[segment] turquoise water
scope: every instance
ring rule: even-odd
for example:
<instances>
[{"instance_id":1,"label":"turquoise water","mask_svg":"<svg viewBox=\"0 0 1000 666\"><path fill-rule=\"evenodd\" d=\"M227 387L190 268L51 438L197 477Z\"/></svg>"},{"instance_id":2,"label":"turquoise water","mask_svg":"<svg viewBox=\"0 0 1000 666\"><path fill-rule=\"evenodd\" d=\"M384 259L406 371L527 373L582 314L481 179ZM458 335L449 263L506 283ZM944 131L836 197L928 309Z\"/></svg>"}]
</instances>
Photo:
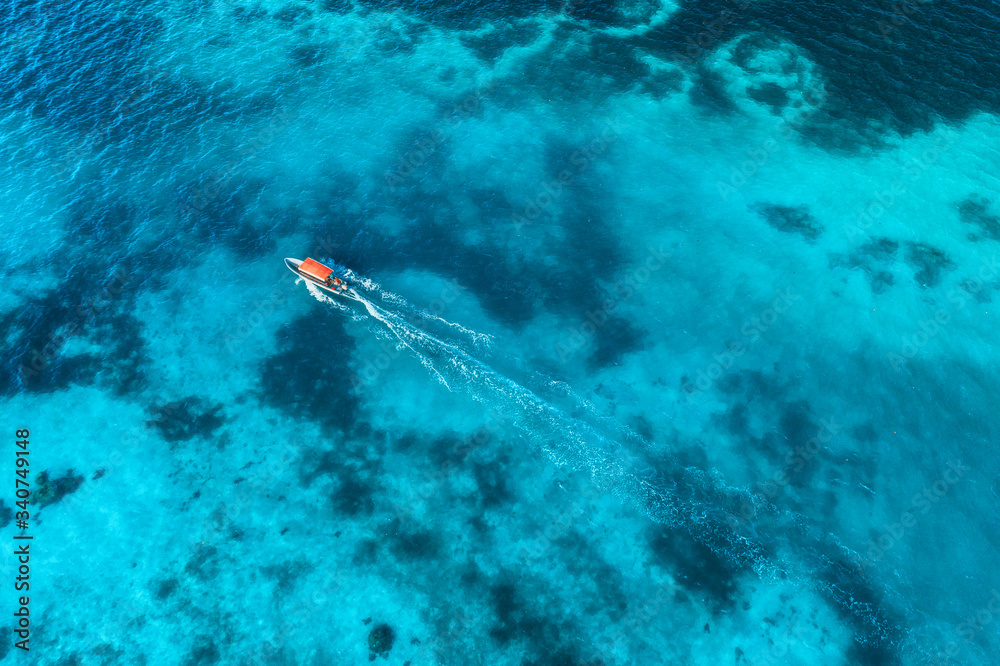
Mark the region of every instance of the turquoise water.
<instances>
[{"instance_id":1,"label":"turquoise water","mask_svg":"<svg viewBox=\"0 0 1000 666\"><path fill-rule=\"evenodd\" d=\"M6 342L0 377L0 423L31 430L32 651L0 643L3 663L74 664L583 664L995 664L1000 653L1000 590L996 319L1000 269L998 11L993 3L814 4L780 0L589 2L200 1L6 3L0 15L0 253L0 326ZM335 266L354 286L356 298L334 298L298 282L282 259L311 257ZM0 512L4 535L16 535L11 487ZM3 572L15 571L14 548L2 548Z\"/></svg>"}]
</instances>

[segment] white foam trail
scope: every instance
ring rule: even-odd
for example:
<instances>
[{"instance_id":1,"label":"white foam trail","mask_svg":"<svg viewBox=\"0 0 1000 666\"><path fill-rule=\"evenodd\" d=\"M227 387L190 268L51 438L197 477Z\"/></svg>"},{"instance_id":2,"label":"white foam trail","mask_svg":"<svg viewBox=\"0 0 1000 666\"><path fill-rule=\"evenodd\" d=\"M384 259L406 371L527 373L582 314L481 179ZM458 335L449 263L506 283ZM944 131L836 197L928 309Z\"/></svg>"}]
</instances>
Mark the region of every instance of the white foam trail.
<instances>
[{"instance_id":1,"label":"white foam trail","mask_svg":"<svg viewBox=\"0 0 1000 666\"><path fill-rule=\"evenodd\" d=\"M345 277L352 283L361 286L368 291L379 292L381 289L380 285L374 281L358 274L351 270L345 268L343 272Z\"/></svg>"},{"instance_id":2,"label":"white foam trail","mask_svg":"<svg viewBox=\"0 0 1000 666\"><path fill-rule=\"evenodd\" d=\"M403 318L374 304L352 289L347 295L362 304L374 320L378 321L421 361L449 390L464 388L472 397L511 419L512 423L532 445L545 452L556 465L587 471L597 484L623 501L634 505L655 521L672 527L685 529L697 538L750 565L762 575L773 570L757 545L744 536L728 528L719 518L720 511L714 502L739 492L706 479L697 472L687 472L683 480L694 487L678 494L678 484L653 483L638 474L640 461L617 440L605 436L586 423L569 416L528 389L490 368L464 350L415 327Z\"/></svg>"},{"instance_id":3,"label":"white foam trail","mask_svg":"<svg viewBox=\"0 0 1000 666\"><path fill-rule=\"evenodd\" d=\"M323 292L321 289L314 284L299 277L298 282L304 282L310 294L318 301L327 305L330 305L349 316L355 321L362 321L363 317L340 300L332 297Z\"/></svg>"},{"instance_id":4,"label":"white foam trail","mask_svg":"<svg viewBox=\"0 0 1000 666\"><path fill-rule=\"evenodd\" d=\"M487 350L492 348L494 341L493 336L474 331L454 322L449 321L433 313L414 307L403 298L391 292L382 289L378 292L384 300L397 306L408 310L424 320L435 321L449 327L468 337L477 348Z\"/></svg>"},{"instance_id":5,"label":"white foam trail","mask_svg":"<svg viewBox=\"0 0 1000 666\"><path fill-rule=\"evenodd\" d=\"M573 403L579 407L594 421L607 431L612 432L626 440L634 441L645 447L649 444L642 436L610 415L601 413L591 400L584 398L575 392L566 382L544 378L534 373L549 388L568 397Z\"/></svg>"},{"instance_id":6,"label":"white foam trail","mask_svg":"<svg viewBox=\"0 0 1000 666\"><path fill-rule=\"evenodd\" d=\"M372 317L381 322L395 335L402 344L413 352L425 367L432 371L442 384L450 391L451 388L444 376L440 373L431 360L412 346L410 342L421 333L398 317L380 308L358 294L355 290L351 290L350 294L352 298L362 303Z\"/></svg>"},{"instance_id":7,"label":"white foam trail","mask_svg":"<svg viewBox=\"0 0 1000 666\"><path fill-rule=\"evenodd\" d=\"M801 516L787 510L779 510L762 497L727 485L717 474L709 474L699 469L686 467L671 459L660 460L662 471L654 480L640 472L641 460L622 445L629 437L606 437L586 422L565 413L526 388L495 371L465 351L413 326L399 315L379 307L352 289L345 295L363 304L368 313L420 359L448 389L465 388L473 397L508 418L531 445L545 452L556 465L588 472L596 484L657 522L675 530L682 530L707 547L736 564L750 566L764 581L792 575L808 576L824 567L836 566L839 560L856 563L861 558L841 543L824 550L822 537L805 536L798 564L780 555L769 557L763 544L775 544L801 527ZM852 580L831 583L815 580L816 589L825 590L831 600L866 623L865 641L889 640L892 627L877 610L854 600ZM762 511L760 518L736 526L731 522L741 503L752 508L751 517ZM343 310L343 304L324 296L325 300ZM556 387L572 397L575 393L557 383Z\"/></svg>"},{"instance_id":8,"label":"white foam trail","mask_svg":"<svg viewBox=\"0 0 1000 666\"><path fill-rule=\"evenodd\" d=\"M415 316L425 320L438 322L468 337L478 349L488 350L492 348L494 341L493 336L475 331L454 322L449 321L431 312L415 307L404 298L386 289L376 282L355 273L349 269L344 269L344 275L352 282L362 287L367 291L376 294L384 301L407 311Z\"/></svg>"}]
</instances>

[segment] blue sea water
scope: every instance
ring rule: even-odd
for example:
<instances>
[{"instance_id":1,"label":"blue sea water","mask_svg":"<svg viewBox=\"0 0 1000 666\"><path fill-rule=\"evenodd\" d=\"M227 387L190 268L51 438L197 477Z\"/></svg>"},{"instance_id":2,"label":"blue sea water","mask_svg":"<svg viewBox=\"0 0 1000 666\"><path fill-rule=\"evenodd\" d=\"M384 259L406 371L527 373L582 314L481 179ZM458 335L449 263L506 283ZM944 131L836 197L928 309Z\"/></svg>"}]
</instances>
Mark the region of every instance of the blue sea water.
<instances>
[{"instance_id":1,"label":"blue sea water","mask_svg":"<svg viewBox=\"0 0 1000 666\"><path fill-rule=\"evenodd\" d=\"M0 7L0 335L0 421L9 434L0 520L3 534L0 661L15 664L442 664L552 665L995 664L1000 658L998 347L994 300L1000 293L999 6L986 0L810 3L782 0L553 0L449 3L360 0L160 0L142 5L105 0L9 0ZM15 648L14 534L31 534L31 652ZM282 258L326 261L353 284L357 298L332 297L298 282ZM14 522L15 430L30 429L31 518L26 532Z\"/></svg>"}]
</instances>

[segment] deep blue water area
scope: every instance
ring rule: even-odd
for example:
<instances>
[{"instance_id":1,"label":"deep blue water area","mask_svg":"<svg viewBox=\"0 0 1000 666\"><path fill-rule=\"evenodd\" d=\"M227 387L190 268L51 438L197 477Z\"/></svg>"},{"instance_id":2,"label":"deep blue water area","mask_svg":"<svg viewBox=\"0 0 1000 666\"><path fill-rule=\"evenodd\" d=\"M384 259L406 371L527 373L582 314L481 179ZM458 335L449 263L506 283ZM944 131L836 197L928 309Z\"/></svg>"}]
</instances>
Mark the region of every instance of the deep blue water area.
<instances>
[{"instance_id":1,"label":"deep blue water area","mask_svg":"<svg viewBox=\"0 0 1000 666\"><path fill-rule=\"evenodd\" d=\"M1000 652L1000 490L996 305L1000 284L999 6L986 0L810 3L781 0L502 1L238 0L35 0L0 4L0 424L31 431L29 527L18 526L14 494L0 496L0 530L32 535L31 652L14 647L14 616L1 621L0 661L15 664L456 664L594 666L645 664L994 665ZM351 286L347 295L320 291L285 268L285 257L323 261ZM3 572L15 571L13 549L3 548Z\"/></svg>"}]
</instances>

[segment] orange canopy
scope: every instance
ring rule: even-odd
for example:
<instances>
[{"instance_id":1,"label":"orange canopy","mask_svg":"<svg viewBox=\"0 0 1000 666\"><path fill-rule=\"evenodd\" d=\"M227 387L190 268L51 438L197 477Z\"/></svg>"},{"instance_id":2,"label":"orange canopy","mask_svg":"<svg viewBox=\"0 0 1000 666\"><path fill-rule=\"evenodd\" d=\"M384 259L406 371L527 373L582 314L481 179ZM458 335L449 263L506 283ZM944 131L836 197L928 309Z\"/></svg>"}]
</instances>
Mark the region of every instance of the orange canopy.
<instances>
[{"instance_id":1,"label":"orange canopy","mask_svg":"<svg viewBox=\"0 0 1000 666\"><path fill-rule=\"evenodd\" d=\"M334 270L326 266L307 257L298 267L300 272L304 274L315 278L324 282Z\"/></svg>"}]
</instances>

